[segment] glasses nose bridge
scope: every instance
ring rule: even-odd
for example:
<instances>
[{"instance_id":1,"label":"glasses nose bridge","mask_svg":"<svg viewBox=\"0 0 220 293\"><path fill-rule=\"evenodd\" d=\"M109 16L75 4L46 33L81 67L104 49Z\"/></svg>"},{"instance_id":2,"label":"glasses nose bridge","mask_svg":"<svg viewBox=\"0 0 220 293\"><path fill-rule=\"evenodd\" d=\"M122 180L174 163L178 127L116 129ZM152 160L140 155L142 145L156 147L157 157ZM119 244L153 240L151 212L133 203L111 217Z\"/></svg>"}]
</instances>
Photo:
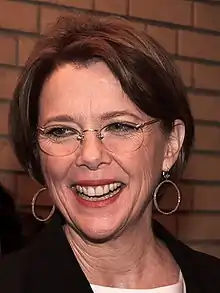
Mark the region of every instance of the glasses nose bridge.
<instances>
[{"instance_id":1,"label":"glasses nose bridge","mask_svg":"<svg viewBox=\"0 0 220 293\"><path fill-rule=\"evenodd\" d=\"M88 132L93 132L95 133L97 138L101 141L103 137L102 136L100 132L100 130L91 128L87 128L89 129L86 129L82 131L81 140L83 142L85 138L85 134Z\"/></svg>"}]
</instances>

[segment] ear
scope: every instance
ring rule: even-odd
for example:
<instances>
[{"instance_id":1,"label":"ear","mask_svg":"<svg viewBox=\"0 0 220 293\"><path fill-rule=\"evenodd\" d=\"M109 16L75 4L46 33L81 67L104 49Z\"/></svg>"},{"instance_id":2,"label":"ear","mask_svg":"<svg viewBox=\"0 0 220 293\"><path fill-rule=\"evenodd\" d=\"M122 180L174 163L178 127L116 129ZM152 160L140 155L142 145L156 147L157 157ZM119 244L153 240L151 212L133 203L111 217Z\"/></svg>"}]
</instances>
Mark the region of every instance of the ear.
<instances>
[{"instance_id":1,"label":"ear","mask_svg":"<svg viewBox=\"0 0 220 293\"><path fill-rule=\"evenodd\" d=\"M182 120L175 120L173 128L167 140L167 142L165 148L163 166L163 170L166 171L170 170L176 161L178 157L183 144L184 139L185 135L185 126Z\"/></svg>"}]
</instances>

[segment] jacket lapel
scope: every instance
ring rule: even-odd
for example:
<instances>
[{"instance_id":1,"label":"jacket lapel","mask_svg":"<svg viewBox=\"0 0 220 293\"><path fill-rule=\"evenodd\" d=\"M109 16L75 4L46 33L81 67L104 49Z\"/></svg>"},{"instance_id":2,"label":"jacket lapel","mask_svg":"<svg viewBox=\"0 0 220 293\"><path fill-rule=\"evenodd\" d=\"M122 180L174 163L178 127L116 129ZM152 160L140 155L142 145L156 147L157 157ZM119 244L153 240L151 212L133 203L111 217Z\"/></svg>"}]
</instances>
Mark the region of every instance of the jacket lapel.
<instances>
[{"instance_id":1,"label":"jacket lapel","mask_svg":"<svg viewBox=\"0 0 220 293\"><path fill-rule=\"evenodd\" d=\"M55 293L68 292L76 292L89 293L93 292L72 251L64 234L59 216L56 215L41 234L39 238L35 242L34 247L32 246L29 253L28 262L28 269L26 278L29 280L24 292L31 293L46 293L51 292Z\"/></svg>"},{"instance_id":2,"label":"jacket lapel","mask_svg":"<svg viewBox=\"0 0 220 293\"><path fill-rule=\"evenodd\" d=\"M29 251L26 275L27 285L24 292L29 293L46 293L51 292L55 293L68 292L74 292L91 293L93 292L71 249L62 229L62 222L59 215L55 215L52 220L40 234L38 238L30 248ZM178 264L182 272L183 277L185 281L187 293L197 293L206 292L203 288L199 288L200 281L196 273L195 268L196 264L193 263L193 258L189 259L192 252L189 248L169 234L159 223L154 221L153 224L153 230L157 237L162 240L171 252L174 258Z\"/></svg>"},{"instance_id":3,"label":"jacket lapel","mask_svg":"<svg viewBox=\"0 0 220 293\"><path fill-rule=\"evenodd\" d=\"M163 241L170 251L181 270L186 286L186 292L189 293L197 293L206 292L206 289L204 292L204 288L199 287L200 282L197 279L196 269L196 265L193 260L193 256L190 260L190 255L192 255L192 250L181 242L173 237L166 229L164 229L162 225L155 221L153 221L153 229L155 234L159 239Z\"/></svg>"}]
</instances>

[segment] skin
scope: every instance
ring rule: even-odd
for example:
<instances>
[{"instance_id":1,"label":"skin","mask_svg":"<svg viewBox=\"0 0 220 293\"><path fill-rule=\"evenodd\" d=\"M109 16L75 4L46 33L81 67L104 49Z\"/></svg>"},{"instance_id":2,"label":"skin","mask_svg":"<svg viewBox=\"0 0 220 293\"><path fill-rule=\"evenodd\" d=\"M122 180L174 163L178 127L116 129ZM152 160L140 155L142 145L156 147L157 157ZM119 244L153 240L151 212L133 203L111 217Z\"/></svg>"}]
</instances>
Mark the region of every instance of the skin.
<instances>
[{"instance_id":1,"label":"skin","mask_svg":"<svg viewBox=\"0 0 220 293\"><path fill-rule=\"evenodd\" d=\"M68 240L84 272L91 283L108 286L131 288L151 288L175 283L178 279L179 269L165 245L154 237L151 227L151 204L150 199L163 170L169 170L177 159L184 137L184 125L179 121L169 136L162 133L159 122L145 128L143 145L135 152L118 155L107 151L93 132L86 133L84 142L73 154L63 157L49 156L41 151L40 155L42 167L47 187L54 202L65 217L67 224L63 227ZM104 63L99 62L91 64L87 67L68 64L61 66L48 78L43 87L40 100L39 126L44 127L60 124L70 126L82 131L89 128L98 129L113 121L129 121L135 123L142 123L152 119L135 106L123 91L119 83ZM124 187L119 196L112 204L98 208L86 207L77 201L75 191L69 186L83 180L102 180L109 179L115 182L122 182ZM116 118L103 119L103 115L117 110L128 112ZM57 121L60 115L67 115L71 118L67 121ZM158 273L162 277L158 280Z\"/></svg>"}]
</instances>

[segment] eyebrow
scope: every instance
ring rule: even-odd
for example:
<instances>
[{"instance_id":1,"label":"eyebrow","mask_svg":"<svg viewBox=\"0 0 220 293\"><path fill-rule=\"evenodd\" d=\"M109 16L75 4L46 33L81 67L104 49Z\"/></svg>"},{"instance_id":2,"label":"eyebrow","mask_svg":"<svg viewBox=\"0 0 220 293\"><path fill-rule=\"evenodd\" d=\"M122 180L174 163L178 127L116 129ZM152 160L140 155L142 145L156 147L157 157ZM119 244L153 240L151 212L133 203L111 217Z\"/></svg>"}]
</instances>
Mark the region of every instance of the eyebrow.
<instances>
[{"instance_id":1,"label":"eyebrow","mask_svg":"<svg viewBox=\"0 0 220 293\"><path fill-rule=\"evenodd\" d=\"M139 120L142 118L137 115L131 112L125 110L119 111L115 110L115 111L108 112L101 115L101 120L104 121L114 118L116 118L122 116L129 116L138 120Z\"/></svg>"},{"instance_id":2,"label":"eyebrow","mask_svg":"<svg viewBox=\"0 0 220 293\"><path fill-rule=\"evenodd\" d=\"M108 112L101 115L100 118L101 121L106 121L115 118L123 116L129 116L137 120L142 120L140 119L142 118L135 114L125 110L119 111L115 110L115 111ZM63 114L64 115L53 116L49 117L44 123L44 125L49 123L56 122L61 122L59 123L66 122L72 122L76 123L74 117L69 115Z\"/></svg>"},{"instance_id":3,"label":"eyebrow","mask_svg":"<svg viewBox=\"0 0 220 293\"><path fill-rule=\"evenodd\" d=\"M74 122L74 118L72 116L68 115L59 115L57 116L52 116L47 119L46 120L44 123L44 125L52 122Z\"/></svg>"}]
</instances>

